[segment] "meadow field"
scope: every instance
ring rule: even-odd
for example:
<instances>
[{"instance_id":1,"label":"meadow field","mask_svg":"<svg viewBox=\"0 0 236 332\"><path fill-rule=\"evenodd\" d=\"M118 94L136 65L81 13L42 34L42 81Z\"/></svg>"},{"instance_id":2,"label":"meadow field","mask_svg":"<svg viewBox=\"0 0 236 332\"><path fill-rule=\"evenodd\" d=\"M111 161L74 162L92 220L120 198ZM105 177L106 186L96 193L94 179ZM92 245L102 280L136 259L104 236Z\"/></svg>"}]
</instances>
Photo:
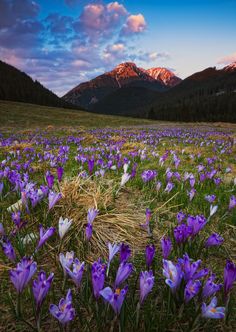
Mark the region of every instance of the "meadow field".
<instances>
[{"instance_id":1,"label":"meadow field","mask_svg":"<svg viewBox=\"0 0 236 332\"><path fill-rule=\"evenodd\" d=\"M236 331L236 128L228 124L191 124L158 122L146 120L97 115L80 111L58 109L18 103L0 102L0 300L0 331L175 331Z\"/></svg>"}]
</instances>

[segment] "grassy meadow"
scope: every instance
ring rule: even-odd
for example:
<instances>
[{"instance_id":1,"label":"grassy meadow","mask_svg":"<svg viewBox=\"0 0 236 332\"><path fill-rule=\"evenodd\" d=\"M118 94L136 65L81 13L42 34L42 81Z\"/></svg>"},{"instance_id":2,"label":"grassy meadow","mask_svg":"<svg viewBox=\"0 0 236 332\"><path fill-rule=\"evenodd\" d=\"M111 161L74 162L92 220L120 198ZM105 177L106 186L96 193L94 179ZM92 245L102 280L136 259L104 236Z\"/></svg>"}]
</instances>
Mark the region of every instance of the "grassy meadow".
<instances>
[{"instance_id":1,"label":"grassy meadow","mask_svg":"<svg viewBox=\"0 0 236 332\"><path fill-rule=\"evenodd\" d=\"M236 149L236 128L228 124L192 124L156 122L147 120L98 115L81 111L57 109L26 104L0 101L0 108L0 327L0 331L170 331L235 331L236 327Z\"/></svg>"}]
</instances>

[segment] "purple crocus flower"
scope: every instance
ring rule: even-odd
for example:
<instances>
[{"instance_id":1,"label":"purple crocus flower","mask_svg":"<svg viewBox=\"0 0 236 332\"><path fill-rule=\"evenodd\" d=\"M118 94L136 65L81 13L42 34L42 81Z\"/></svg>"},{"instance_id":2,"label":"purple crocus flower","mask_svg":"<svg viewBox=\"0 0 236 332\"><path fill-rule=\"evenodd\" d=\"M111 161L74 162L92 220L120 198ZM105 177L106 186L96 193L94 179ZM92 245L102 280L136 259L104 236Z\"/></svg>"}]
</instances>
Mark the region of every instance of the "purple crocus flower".
<instances>
[{"instance_id":1,"label":"purple crocus flower","mask_svg":"<svg viewBox=\"0 0 236 332\"><path fill-rule=\"evenodd\" d=\"M184 254L186 255L183 255L183 260L182 258L178 259L178 261L181 267L183 272L183 276L185 280L185 281L189 281L190 279L197 280L195 279L200 279L207 275L209 272L209 270L208 269L204 269L200 270L199 269L201 265L201 260L198 260L194 262L189 258L188 254Z\"/></svg>"},{"instance_id":2,"label":"purple crocus flower","mask_svg":"<svg viewBox=\"0 0 236 332\"><path fill-rule=\"evenodd\" d=\"M206 305L206 303L203 303L202 306L202 316L205 318L222 319L225 317L225 308L223 307L216 307L217 305L217 298L215 297L214 296L209 305Z\"/></svg>"},{"instance_id":3,"label":"purple crocus flower","mask_svg":"<svg viewBox=\"0 0 236 332\"><path fill-rule=\"evenodd\" d=\"M120 249L120 245L118 244L113 244L113 245L110 243L108 243L109 255L108 264L110 265L111 262L113 258Z\"/></svg>"},{"instance_id":4,"label":"purple crocus flower","mask_svg":"<svg viewBox=\"0 0 236 332\"><path fill-rule=\"evenodd\" d=\"M194 280L190 279L187 283L185 287L184 294L184 299L187 304L192 298L198 294L201 288L201 282L198 280Z\"/></svg>"},{"instance_id":5,"label":"purple crocus flower","mask_svg":"<svg viewBox=\"0 0 236 332\"><path fill-rule=\"evenodd\" d=\"M173 183L169 181L166 186L165 190L163 191L170 193L170 190L171 192L174 187L174 184Z\"/></svg>"},{"instance_id":6,"label":"purple crocus flower","mask_svg":"<svg viewBox=\"0 0 236 332\"><path fill-rule=\"evenodd\" d=\"M178 222L178 223L182 223L182 221L186 218L186 214L184 212L180 211L179 211L176 217Z\"/></svg>"},{"instance_id":7,"label":"purple crocus flower","mask_svg":"<svg viewBox=\"0 0 236 332\"><path fill-rule=\"evenodd\" d=\"M3 182L0 182L0 196L2 196L2 194L4 186Z\"/></svg>"},{"instance_id":8,"label":"purple crocus flower","mask_svg":"<svg viewBox=\"0 0 236 332\"><path fill-rule=\"evenodd\" d=\"M174 237L177 244L185 243L189 237L190 237L192 233L192 229L191 227L184 224L180 224L174 228Z\"/></svg>"},{"instance_id":9,"label":"purple crocus flower","mask_svg":"<svg viewBox=\"0 0 236 332\"><path fill-rule=\"evenodd\" d=\"M204 182L206 179L206 174L204 173L200 173L199 176L199 180L200 182Z\"/></svg>"},{"instance_id":10,"label":"purple crocus flower","mask_svg":"<svg viewBox=\"0 0 236 332\"><path fill-rule=\"evenodd\" d=\"M51 314L62 324L64 325L69 322L73 320L75 317L75 310L72 306L72 299L71 290L69 289L68 291L65 300L63 297L60 301L58 306L54 304L51 304L49 309Z\"/></svg>"},{"instance_id":11,"label":"purple crocus flower","mask_svg":"<svg viewBox=\"0 0 236 332\"><path fill-rule=\"evenodd\" d=\"M76 258L75 258L73 263L73 267L72 271L66 266L65 265L65 269L68 274L72 279L78 288L80 287L81 282L85 266L85 264L83 261L82 263Z\"/></svg>"},{"instance_id":12,"label":"purple crocus flower","mask_svg":"<svg viewBox=\"0 0 236 332\"><path fill-rule=\"evenodd\" d=\"M233 285L236 280L236 265L231 261L227 260L227 262L224 271L224 290L226 298L228 296L230 292L233 287Z\"/></svg>"},{"instance_id":13,"label":"purple crocus flower","mask_svg":"<svg viewBox=\"0 0 236 332\"><path fill-rule=\"evenodd\" d=\"M146 230L149 236L151 235L150 224L151 216L152 214L150 209L148 208L146 208L146 220L145 224L140 224L141 227Z\"/></svg>"},{"instance_id":14,"label":"purple crocus flower","mask_svg":"<svg viewBox=\"0 0 236 332\"><path fill-rule=\"evenodd\" d=\"M205 284L203 288L203 292L202 293L203 298L207 298L212 296L222 288L223 284L218 284L214 283L215 278L215 274L212 274L208 279Z\"/></svg>"},{"instance_id":15,"label":"purple crocus flower","mask_svg":"<svg viewBox=\"0 0 236 332\"><path fill-rule=\"evenodd\" d=\"M38 309L40 308L49 290L55 274L51 273L47 279L47 277L45 272L44 271L40 271L38 275L38 279L35 280L34 279L32 288L34 297L36 302L36 305Z\"/></svg>"},{"instance_id":16,"label":"purple crocus flower","mask_svg":"<svg viewBox=\"0 0 236 332\"><path fill-rule=\"evenodd\" d=\"M173 176L173 172L169 169L167 169L166 172L166 180L169 181L170 181L170 180L172 177Z\"/></svg>"},{"instance_id":17,"label":"purple crocus flower","mask_svg":"<svg viewBox=\"0 0 236 332\"><path fill-rule=\"evenodd\" d=\"M92 236L93 229L93 225L89 223L87 223L85 231L87 241L91 241L90 240Z\"/></svg>"},{"instance_id":18,"label":"purple crocus flower","mask_svg":"<svg viewBox=\"0 0 236 332\"><path fill-rule=\"evenodd\" d=\"M233 194L230 198L229 206L229 210L233 209L236 205L236 198Z\"/></svg>"},{"instance_id":19,"label":"purple crocus flower","mask_svg":"<svg viewBox=\"0 0 236 332\"><path fill-rule=\"evenodd\" d=\"M141 176L144 183L148 182L152 180L156 177L157 173L155 170L145 170L143 171Z\"/></svg>"},{"instance_id":20,"label":"purple crocus flower","mask_svg":"<svg viewBox=\"0 0 236 332\"><path fill-rule=\"evenodd\" d=\"M47 184L50 190L51 189L52 189L54 182L54 176L49 172L46 173L46 178Z\"/></svg>"},{"instance_id":21,"label":"purple crocus flower","mask_svg":"<svg viewBox=\"0 0 236 332\"><path fill-rule=\"evenodd\" d=\"M9 240L5 242L2 242L2 248L4 253L7 257L10 260L14 262L16 259L16 255L14 249Z\"/></svg>"},{"instance_id":22,"label":"purple crocus flower","mask_svg":"<svg viewBox=\"0 0 236 332\"><path fill-rule=\"evenodd\" d=\"M207 219L202 215L201 215L194 216L188 216L187 220L187 224L191 229L191 236L193 237L195 236L203 229L207 222Z\"/></svg>"},{"instance_id":23,"label":"purple crocus flower","mask_svg":"<svg viewBox=\"0 0 236 332\"><path fill-rule=\"evenodd\" d=\"M92 236L93 226L93 222L97 215L98 215L99 211L97 209L91 208L89 210L88 208L87 218L86 233L86 239L89 241L90 240Z\"/></svg>"},{"instance_id":24,"label":"purple crocus flower","mask_svg":"<svg viewBox=\"0 0 236 332\"><path fill-rule=\"evenodd\" d=\"M44 245L44 244L54 233L56 229L54 228L56 227L51 227L46 230L44 229L42 225L40 225L39 228L40 235L40 239L38 243L36 250L37 248L37 250Z\"/></svg>"},{"instance_id":25,"label":"purple crocus flower","mask_svg":"<svg viewBox=\"0 0 236 332\"><path fill-rule=\"evenodd\" d=\"M223 237L222 237L217 233L212 233L208 238L205 243L205 246L206 248L214 246L220 246L224 241Z\"/></svg>"},{"instance_id":26,"label":"purple crocus flower","mask_svg":"<svg viewBox=\"0 0 236 332\"><path fill-rule=\"evenodd\" d=\"M93 159L89 159L88 162L88 170L90 175L92 175L92 174L94 167L94 160Z\"/></svg>"},{"instance_id":27,"label":"purple crocus flower","mask_svg":"<svg viewBox=\"0 0 236 332\"><path fill-rule=\"evenodd\" d=\"M36 271L37 269L37 263L32 260L31 258L24 257L17 265L17 267L11 270L10 271L10 278L16 289L18 293L21 293L23 290L27 285Z\"/></svg>"},{"instance_id":28,"label":"purple crocus flower","mask_svg":"<svg viewBox=\"0 0 236 332\"><path fill-rule=\"evenodd\" d=\"M136 176L137 168L138 164L136 163L134 163L131 171L131 178L134 178Z\"/></svg>"},{"instance_id":29,"label":"purple crocus flower","mask_svg":"<svg viewBox=\"0 0 236 332\"><path fill-rule=\"evenodd\" d=\"M162 184L161 181L158 181L156 184L156 191L159 192L161 188Z\"/></svg>"},{"instance_id":30,"label":"purple crocus flower","mask_svg":"<svg viewBox=\"0 0 236 332\"><path fill-rule=\"evenodd\" d=\"M167 259L168 258L172 249L172 243L170 237L164 237L161 239L161 243L162 255L164 259Z\"/></svg>"},{"instance_id":31,"label":"purple crocus flower","mask_svg":"<svg viewBox=\"0 0 236 332\"><path fill-rule=\"evenodd\" d=\"M98 215L99 211L97 209L93 208L89 208L88 210L87 217L87 222L91 224L92 224L97 215Z\"/></svg>"},{"instance_id":32,"label":"purple crocus flower","mask_svg":"<svg viewBox=\"0 0 236 332\"><path fill-rule=\"evenodd\" d=\"M213 180L216 186L218 186L222 183L222 179L220 178L214 178Z\"/></svg>"},{"instance_id":33,"label":"purple crocus flower","mask_svg":"<svg viewBox=\"0 0 236 332\"><path fill-rule=\"evenodd\" d=\"M21 212L19 211L15 211L17 212L13 212L11 216L12 220L17 227L19 227L21 222Z\"/></svg>"},{"instance_id":34,"label":"purple crocus flower","mask_svg":"<svg viewBox=\"0 0 236 332\"><path fill-rule=\"evenodd\" d=\"M52 191L50 191L48 195L49 205L49 210L50 210L54 207L58 200L62 197L61 193L55 193Z\"/></svg>"},{"instance_id":35,"label":"purple crocus flower","mask_svg":"<svg viewBox=\"0 0 236 332\"><path fill-rule=\"evenodd\" d=\"M144 300L145 300L147 296L151 291L154 285L154 278L153 273L150 269L150 271L145 271L140 273L140 304L142 304Z\"/></svg>"},{"instance_id":36,"label":"purple crocus flower","mask_svg":"<svg viewBox=\"0 0 236 332\"><path fill-rule=\"evenodd\" d=\"M65 256L63 253L60 253L59 258L61 264L64 272L64 275L66 275L66 267L69 268L70 268L73 262L74 258L74 253L72 250L71 252L67 252Z\"/></svg>"},{"instance_id":37,"label":"purple crocus flower","mask_svg":"<svg viewBox=\"0 0 236 332\"><path fill-rule=\"evenodd\" d=\"M4 236L5 235L5 231L2 223L0 223L0 237Z\"/></svg>"},{"instance_id":38,"label":"purple crocus flower","mask_svg":"<svg viewBox=\"0 0 236 332\"><path fill-rule=\"evenodd\" d=\"M64 171L63 167L59 166L57 169L57 177L59 182L61 182L63 175Z\"/></svg>"},{"instance_id":39,"label":"purple crocus flower","mask_svg":"<svg viewBox=\"0 0 236 332\"><path fill-rule=\"evenodd\" d=\"M116 315L119 315L121 308L127 292L128 290L128 286L124 287L126 288L120 289L116 289L114 293L110 287L107 287L100 291L100 295L108 302L109 302L113 309Z\"/></svg>"},{"instance_id":40,"label":"purple crocus flower","mask_svg":"<svg viewBox=\"0 0 236 332\"><path fill-rule=\"evenodd\" d=\"M212 194L213 195L206 195L205 198L209 203L213 203L215 200L216 199L216 195Z\"/></svg>"},{"instance_id":41,"label":"purple crocus flower","mask_svg":"<svg viewBox=\"0 0 236 332\"><path fill-rule=\"evenodd\" d=\"M155 248L154 244L150 244L146 246L145 255L146 260L146 264L148 268L149 269L152 263L155 253Z\"/></svg>"},{"instance_id":42,"label":"purple crocus flower","mask_svg":"<svg viewBox=\"0 0 236 332\"><path fill-rule=\"evenodd\" d=\"M189 200L192 201L196 193L196 189L192 188L191 189L190 191L187 191L188 197L189 195Z\"/></svg>"},{"instance_id":43,"label":"purple crocus flower","mask_svg":"<svg viewBox=\"0 0 236 332\"><path fill-rule=\"evenodd\" d=\"M192 189L193 188L195 184L195 180L196 182L194 175L192 174L190 174L189 178L189 182Z\"/></svg>"},{"instance_id":44,"label":"purple crocus flower","mask_svg":"<svg viewBox=\"0 0 236 332\"><path fill-rule=\"evenodd\" d=\"M115 286L116 288L126 280L130 275L133 271L133 265L134 264L123 261L125 262L120 263L119 267L117 271L115 282Z\"/></svg>"},{"instance_id":45,"label":"purple crocus flower","mask_svg":"<svg viewBox=\"0 0 236 332\"><path fill-rule=\"evenodd\" d=\"M129 245L124 243L122 243L120 247L120 262L127 261L129 258L131 254L131 250Z\"/></svg>"},{"instance_id":46,"label":"purple crocus flower","mask_svg":"<svg viewBox=\"0 0 236 332\"><path fill-rule=\"evenodd\" d=\"M171 261L163 259L163 274L166 278L165 283L171 288L172 292L176 292L177 288L178 289L182 279L182 273L181 268L179 264L174 265Z\"/></svg>"},{"instance_id":47,"label":"purple crocus flower","mask_svg":"<svg viewBox=\"0 0 236 332\"><path fill-rule=\"evenodd\" d=\"M100 291L103 289L105 280L106 268L106 264L103 264L100 259L99 260L94 262L92 265L92 273L91 271L92 277L93 293L95 298L98 299L100 295Z\"/></svg>"}]
</instances>

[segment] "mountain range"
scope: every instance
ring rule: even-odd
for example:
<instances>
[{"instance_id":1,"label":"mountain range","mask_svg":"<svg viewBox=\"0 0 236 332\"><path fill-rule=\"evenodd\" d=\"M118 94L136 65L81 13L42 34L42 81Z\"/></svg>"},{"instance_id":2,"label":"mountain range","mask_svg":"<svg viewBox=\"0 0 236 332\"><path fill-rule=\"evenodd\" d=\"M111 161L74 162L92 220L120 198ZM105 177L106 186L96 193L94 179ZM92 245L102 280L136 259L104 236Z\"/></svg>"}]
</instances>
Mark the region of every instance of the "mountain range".
<instances>
[{"instance_id":1,"label":"mountain range","mask_svg":"<svg viewBox=\"0 0 236 332\"><path fill-rule=\"evenodd\" d=\"M110 71L98 76L92 80L80 84L60 98L24 73L0 60L0 99L32 103L50 106L85 109L95 113L121 115L162 120L181 121L221 121L236 122L236 62L221 69L213 67L207 68L182 80L168 69L159 67L146 70L137 66L131 62L127 62L120 64Z\"/></svg>"},{"instance_id":2,"label":"mountain range","mask_svg":"<svg viewBox=\"0 0 236 332\"><path fill-rule=\"evenodd\" d=\"M124 87L134 87L147 89L161 92L165 91L181 82L180 78L174 75L174 73L167 69L163 68L153 68L146 70L135 65L137 64L130 62L126 62L120 64L110 71L98 76L92 80L80 84L68 92L63 98L65 100L78 106L84 107L90 110L93 110L94 106L108 96Z\"/></svg>"}]
</instances>

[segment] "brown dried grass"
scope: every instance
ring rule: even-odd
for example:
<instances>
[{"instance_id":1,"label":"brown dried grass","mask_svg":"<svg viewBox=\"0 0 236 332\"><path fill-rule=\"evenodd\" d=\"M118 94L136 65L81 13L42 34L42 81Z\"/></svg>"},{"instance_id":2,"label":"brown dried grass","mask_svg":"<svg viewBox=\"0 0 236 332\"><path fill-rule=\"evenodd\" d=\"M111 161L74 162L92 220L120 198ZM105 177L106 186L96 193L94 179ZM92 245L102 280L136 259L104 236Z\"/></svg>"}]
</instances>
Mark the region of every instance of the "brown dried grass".
<instances>
[{"instance_id":1,"label":"brown dried grass","mask_svg":"<svg viewBox=\"0 0 236 332\"><path fill-rule=\"evenodd\" d=\"M145 203L138 203L137 199L137 195L126 190L119 191L118 195L113 194L117 191L117 185L114 180L100 179L84 179L77 177L66 181L61 185L61 192L63 197L60 203L60 209L57 210L57 219L61 215L73 219L74 230L65 242L69 242L76 238L77 242L78 250L84 246L85 240L84 236L87 219L87 212L89 208L95 207L100 211L93 224L93 235L90 244L90 252L89 257L84 258L88 260L102 256L107 255L107 242L116 243L124 242L129 243L133 250L138 250L143 249L147 242L147 235L140 225L145 222ZM161 238L156 229L153 235L155 239Z\"/></svg>"}]
</instances>

